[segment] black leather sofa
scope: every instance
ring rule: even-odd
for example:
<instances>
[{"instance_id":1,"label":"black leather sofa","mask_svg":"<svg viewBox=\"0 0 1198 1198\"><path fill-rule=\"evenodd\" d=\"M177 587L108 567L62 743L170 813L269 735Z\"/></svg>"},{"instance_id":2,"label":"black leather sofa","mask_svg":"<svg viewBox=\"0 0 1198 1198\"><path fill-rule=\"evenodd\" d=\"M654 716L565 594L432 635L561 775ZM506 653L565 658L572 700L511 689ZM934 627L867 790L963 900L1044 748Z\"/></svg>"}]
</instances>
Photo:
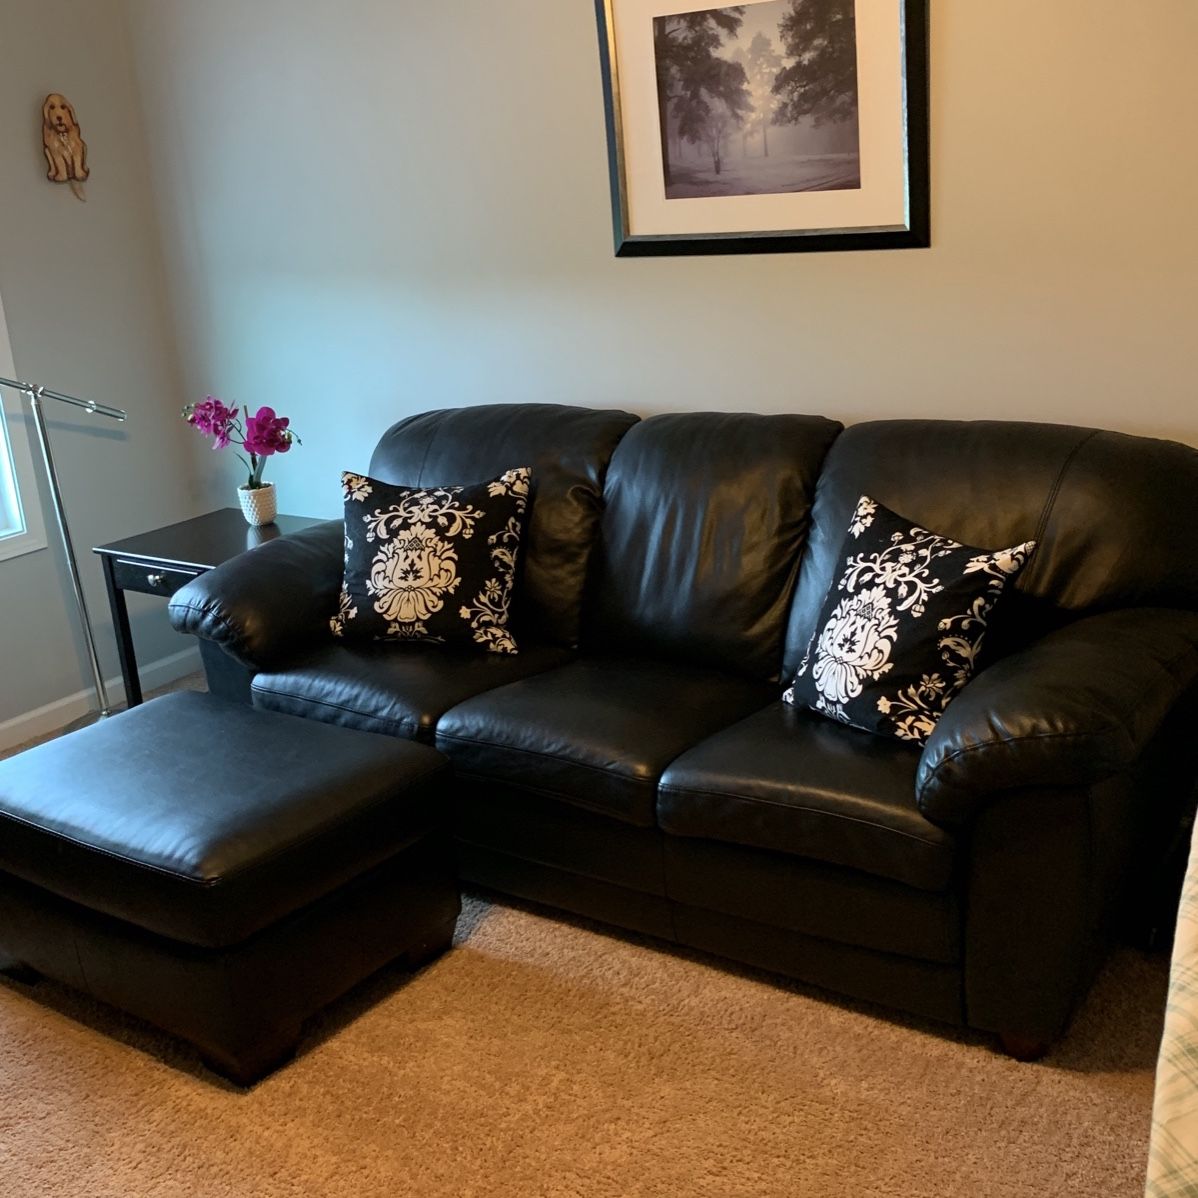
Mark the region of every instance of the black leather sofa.
<instances>
[{"instance_id":1,"label":"black leather sofa","mask_svg":"<svg viewBox=\"0 0 1198 1198\"><path fill-rule=\"evenodd\" d=\"M263 546L189 583L170 604L174 626L207 640L213 688L250 695L255 706L433 743L453 760L461 873L469 881L934 1018L998 1033L1010 1053L1032 1057L1060 1033L1090 978L1111 925L1146 893L1193 794L1198 681L1198 452L1178 444L1055 424L886 420L847 428L817 416L702 413L650 417L554 405L496 405L427 413L399 422L382 437L368 466L371 475L407 486L480 481L515 465L532 464L537 489L525 545L515 658L412 646L346 647L328 634L343 565L338 521ZM991 623L988 664L960 694L923 748L879 738L783 706L778 695L809 640L853 506L863 492L930 529L991 548L1035 538L1040 548Z\"/></svg>"}]
</instances>

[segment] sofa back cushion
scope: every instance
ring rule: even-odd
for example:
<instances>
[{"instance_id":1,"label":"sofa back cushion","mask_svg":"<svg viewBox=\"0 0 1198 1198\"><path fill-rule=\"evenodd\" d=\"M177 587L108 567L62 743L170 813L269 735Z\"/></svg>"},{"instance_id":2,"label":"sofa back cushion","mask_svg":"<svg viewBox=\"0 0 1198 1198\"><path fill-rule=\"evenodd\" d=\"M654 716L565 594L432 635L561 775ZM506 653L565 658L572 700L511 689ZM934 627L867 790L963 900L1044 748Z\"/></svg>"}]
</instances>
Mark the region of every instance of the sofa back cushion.
<instances>
[{"instance_id":1,"label":"sofa back cushion","mask_svg":"<svg viewBox=\"0 0 1198 1198\"><path fill-rule=\"evenodd\" d=\"M602 652L646 653L729 670L765 680L779 677L783 634L821 463L841 426L817 416L703 413L654 416L631 428L615 452L609 469L585 633L586 644Z\"/></svg>"},{"instance_id":2,"label":"sofa back cushion","mask_svg":"<svg viewBox=\"0 0 1198 1198\"><path fill-rule=\"evenodd\" d=\"M626 412L547 404L498 404L427 412L401 420L384 434L371 457L369 475L385 482L411 487L473 484L490 479L515 466L532 467L532 501L520 555L512 619L518 641L522 632L534 639L573 647L578 641L583 590L602 503L604 477L615 445L638 418Z\"/></svg>"},{"instance_id":3,"label":"sofa back cushion","mask_svg":"<svg viewBox=\"0 0 1198 1198\"><path fill-rule=\"evenodd\" d=\"M840 544L858 498L865 493L920 525L969 544L994 550L1034 539L1038 547L993 620L986 646L992 650L1014 647L1080 615L1129 606L1198 607L1198 524L1193 515L1193 496L1198 493L1198 451L1176 443L1070 426L1018 422L874 421L846 429L830 450L818 484L812 522L786 638L785 672L797 669L815 628L821 604L836 571Z\"/></svg>"}]
</instances>

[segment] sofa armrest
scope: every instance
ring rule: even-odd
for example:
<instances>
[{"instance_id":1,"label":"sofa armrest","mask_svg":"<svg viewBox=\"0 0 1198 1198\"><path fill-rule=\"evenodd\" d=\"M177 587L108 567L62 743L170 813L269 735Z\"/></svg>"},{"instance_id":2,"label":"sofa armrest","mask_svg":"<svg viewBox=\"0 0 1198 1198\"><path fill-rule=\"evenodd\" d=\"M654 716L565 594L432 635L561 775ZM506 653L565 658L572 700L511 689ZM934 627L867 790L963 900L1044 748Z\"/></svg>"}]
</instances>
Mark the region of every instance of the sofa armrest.
<instances>
[{"instance_id":1,"label":"sofa armrest","mask_svg":"<svg viewBox=\"0 0 1198 1198\"><path fill-rule=\"evenodd\" d=\"M256 547L201 575L174 594L168 609L173 628L216 643L244 665L257 669L274 667L303 647L329 635L329 620L337 611L344 566L344 534L342 521L329 521Z\"/></svg>"},{"instance_id":2,"label":"sofa armrest","mask_svg":"<svg viewBox=\"0 0 1198 1198\"><path fill-rule=\"evenodd\" d=\"M1148 608L1123 610L1081 619L1042 638L1028 648L999 661L975 677L948 706L924 748L917 775L916 798L920 809L931 822L950 827L967 823L995 792L1030 787L1083 786L1104 780L1135 763L1172 707L1198 679L1198 612Z\"/></svg>"}]
</instances>

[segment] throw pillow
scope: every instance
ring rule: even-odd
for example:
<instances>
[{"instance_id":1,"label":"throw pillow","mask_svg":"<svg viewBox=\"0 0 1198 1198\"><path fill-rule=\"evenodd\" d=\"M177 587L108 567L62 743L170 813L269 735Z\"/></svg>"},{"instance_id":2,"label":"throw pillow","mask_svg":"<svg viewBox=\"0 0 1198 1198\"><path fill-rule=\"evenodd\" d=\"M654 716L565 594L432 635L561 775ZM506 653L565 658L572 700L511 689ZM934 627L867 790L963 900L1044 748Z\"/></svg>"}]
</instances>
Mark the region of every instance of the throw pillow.
<instances>
[{"instance_id":1,"label":"throw pillow","mask_svg":"<svg viewBox=\"0 0 1198 1198\"><path fill-rule=\"evenodd\" d=\"M387 484L352 472L341 475L345 505L345 570L339 610L329 621L333 635L347 639L455 642L476 643L493 652L515 654L518 648L508 626L517 557L530 490L531 470L523 467L509 470L497 479L476 485L415 489Z\"/></svg>"},{"instance_id":2,"label":"throw pillow","mask_svg":"<svg viewBox=\"0 0 1198 1198\"><path fill-rule=\"evenodd\" d=\"M941 714L973 674L991 610L1006 586L1026 564L1036 542L993 552L967 546L914 525L865 495L858 503L842 548L842 563L822 607L815 632L784 701L809 708L866 731L923 743L928 738Z\"/></svg>"}]
</instances>

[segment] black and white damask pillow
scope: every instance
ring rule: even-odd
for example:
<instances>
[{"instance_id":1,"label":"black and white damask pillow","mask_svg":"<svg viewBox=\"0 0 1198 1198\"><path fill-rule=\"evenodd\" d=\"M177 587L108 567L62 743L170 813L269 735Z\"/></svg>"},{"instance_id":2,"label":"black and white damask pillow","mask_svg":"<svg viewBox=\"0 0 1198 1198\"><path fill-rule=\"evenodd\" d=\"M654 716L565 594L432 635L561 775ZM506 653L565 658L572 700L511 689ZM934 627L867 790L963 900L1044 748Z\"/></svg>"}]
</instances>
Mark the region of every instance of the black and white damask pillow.
<instances>
[{"instance_id":1,"label":"black and white damask pillow","mask_svg":"<svg viewBox=\"0 0 1198 1198\"><path fill-rule=\"evenodd\" d=\"M345 570L339 609L329 622L335 637L367 641L389 640L476 644L496 653L517 653L517 645L508 627L516 563L530 491L531 470L522 466L484 484L416 489L396 486L348 472L341 475L345 506Z\"/></svg>"},{"instance_id":2,"label":"black and white damask pillow","mask_svg":"<svg viewBox=\"0 0 1198 1198\"><path fill-rule=\"evenodd\" d=\"M783 701L808 707L854 727L915 742L925 742L944 710L973 674L992 608L1036 548L1034 540L994 553L967 546L912 524L865 495L859 500L842 549L843 558L837 579L826 596L812 641Z\"/></svg>"}]
</instances>

